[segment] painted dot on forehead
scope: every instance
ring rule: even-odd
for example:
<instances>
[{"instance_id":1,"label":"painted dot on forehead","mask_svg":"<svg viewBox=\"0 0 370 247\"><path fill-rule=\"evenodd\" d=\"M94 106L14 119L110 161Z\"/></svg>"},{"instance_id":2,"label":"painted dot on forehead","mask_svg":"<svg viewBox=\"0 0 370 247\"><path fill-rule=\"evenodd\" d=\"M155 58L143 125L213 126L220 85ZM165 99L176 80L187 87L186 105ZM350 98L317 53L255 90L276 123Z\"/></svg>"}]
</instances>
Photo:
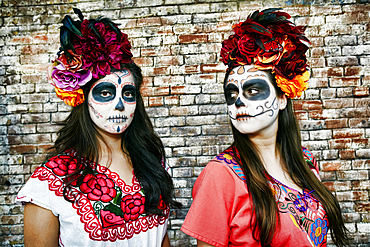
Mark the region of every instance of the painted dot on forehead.
<instances>
[{"instance_id":1,"label":"painted dot on forehead","mask_svg":"<svg viewBox=\"0 0 370 247\"><path fill-rule=\"evenodd\" d=\"M238 70L237 69L237 74L239 74L240 75L245 73L245 71L244 66L240 66Z\"/></svg>"}]
</instances>

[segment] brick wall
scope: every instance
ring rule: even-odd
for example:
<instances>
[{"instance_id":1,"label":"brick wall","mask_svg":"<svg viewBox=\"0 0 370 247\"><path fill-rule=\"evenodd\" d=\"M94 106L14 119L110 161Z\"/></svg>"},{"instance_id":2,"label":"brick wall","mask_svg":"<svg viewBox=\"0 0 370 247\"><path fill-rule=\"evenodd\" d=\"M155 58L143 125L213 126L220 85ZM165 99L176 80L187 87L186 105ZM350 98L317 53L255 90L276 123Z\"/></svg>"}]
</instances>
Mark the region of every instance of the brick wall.
<instances>
[{"instance_id":1,"label":"brick wall","mask_svg":"<svg viewBox=\"0 0 370 247\"><path fill-rule=\"evenodd\" d=\"M295 102L296 113L300 121L304 145L313 151L320 164L322 178L339 200L351 235L352 246L370 246L370 205L369 200L370 184L369 180L370 162L370 99L369 95L370 75L370 5L367 0L268 1L212 0L61 0L40 1L36 0L1 0L0 35L0 240L1 246L22 246L22 207L14 204L15 195L37 165L44 161L45 151L55 139L59 121L67 116L70 109L55 96L52 86L48 85L45 73L46 66L54 57L59 45L59 23L66 13L73 14L72 7L79 7L86 17L109 16L129 35L136 63L142 67L145 78L145 83L142 93L156 131L164 143L176 189L176 195L184 205L184 209L172 212L169 233L173 246L191 246L196 243L179 230L191 202L191 191L192 185L206 163L231 143L232 139L222 89L225 68L219 61L220 44L230 33L232 24L245 18L251 11L269 7L284 7L296 24L308 26L306 33L312 42L309 52L310 71L312 76L309 88L302 99Z\"/></svg>"}]
</instances>

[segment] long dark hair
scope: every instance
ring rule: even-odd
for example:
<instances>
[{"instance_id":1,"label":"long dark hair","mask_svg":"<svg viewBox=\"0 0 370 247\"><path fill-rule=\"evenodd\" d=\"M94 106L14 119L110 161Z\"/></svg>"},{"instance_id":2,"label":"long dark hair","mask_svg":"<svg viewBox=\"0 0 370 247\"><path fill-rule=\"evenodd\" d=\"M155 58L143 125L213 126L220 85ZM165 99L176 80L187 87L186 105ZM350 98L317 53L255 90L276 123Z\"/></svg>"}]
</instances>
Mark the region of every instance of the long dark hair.
<instances>
[{"instance_id":1,"label":"long dark hair","mask_svg":"<svg viewBox=\"0 0 370 247\"><path fill-rule=\"evenodd\" d=\"M158 209L159 201L161 196L164 202L176 207L181 207L181 203L177 202L173 199L173 191L174 189L172 179L162 165L162 163L165 159L165 154L163 145L160 139L154 132L152 124L145 110L143 100L140 91L140 87L143 81L141 70L136 64L125 63L121 65L121 70L128 69L133 75L136 88L136 107L133 120L129 126L122 134L121 148L126 150L132 163L135 175L139 181L145 193L145 213L162 214L162 210ZM86 157L91 160L97 162L99 159L99 153L98 138L104 141L90 117L89 113L87 99L81 104L73 108L70 114L62 124L63 126L58 132L58 136L53 147L51 147L50 157L62 153L68 149L73 148L77 153L77 161L80 165L81 157ZM85 98L86 99L91 87L97 79L93 79L88 84L83 87ZM66 200L68 200L66 195L73 180L70 180L66 185L63 193ZM78 169L70 176L80 173L82 169ZM110 72L120 71L112 67Z\"/></svg>"},{"instance_id":2,"label":"long dark hair","mask_svg":"<svg viewBox=\"0 0 370 247\"><path fill-rule=\"evenodd\" d=\"M280 154L285 170L299 187L314 191L314 196L319 199L326 211L329 222L329 227L331 234L333 240L337 246L344 246L347 242L346 230L344 223L339 204L336 199L326 187L318 180L305 161L301 147L301 139L299 126L293 111L292 103L291 99L288 99L286 108L279 111L278 120L278 128L276 142L276 147ZM266 171L259 155L258 147L249 139L248 135L240 133L232 124L232 131L234 139L233 146L240 152L240 159L236 158L241 167L246 178L246 182L248 186L248 190L252 197L255 224L251 226L253 230L253 238L260 241L261 246L270 246L276 229L280 226L280 222L277 205L273 194L268 184L265 173ZM269 76L279 97L284 93L277 86L273 76ZM226 84L229 74L232 70L228 70L225 77L224 86ZM238 156L234 147L234 157ZM253 223L251 218L250 224Z\"/></svg>"}]
</instances>

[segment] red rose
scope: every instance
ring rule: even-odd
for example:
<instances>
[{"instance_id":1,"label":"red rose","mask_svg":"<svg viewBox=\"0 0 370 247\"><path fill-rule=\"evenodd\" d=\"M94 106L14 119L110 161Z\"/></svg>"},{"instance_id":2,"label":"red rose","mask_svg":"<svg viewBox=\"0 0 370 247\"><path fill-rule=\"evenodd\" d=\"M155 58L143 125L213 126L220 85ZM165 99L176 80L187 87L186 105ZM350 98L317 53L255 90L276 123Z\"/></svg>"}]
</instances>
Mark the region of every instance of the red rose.
<instances>
[{"instance_id":1,"label":"red rose","mask_svg":"<svg viewBox=\"0 0 370 247\"><path fill-rule=\"evenodd\" d=\"M136 220L139 216L145 212L144 208L145 198L138 192L132 195L126 195L126 196L122 198L121 205L122 210L124 214L124 219L127 221L132 220Z\"/></svg>"},{"instance_id":2,"label":"red rose","mask_svg":"<svg viewBox=\"0 0 370 247\"><path fill-rule=\"evenodd\" d=\"M84 178L82 183L80 186L80 190L87 195L90 200L108 202L112 200L116 195L115 185L112 179L108 178L105 174L96 174L98 175L87 174Z\"/></svg>"},{"instance_id":3,"label":"red rose","mask_svg":"<svg viewBox=\"0 0 370 247\"><path fill-rule=\"evenodd\" d=\"M46 167L50 168L53 172L55 174L59 176L63 176L71 174L77 169L77 161L76 159L66 155L59 155L61 156L56 156L50 159L45 165Z\"/></svg>"},{"instance_id":4,"label":"red rose","mask_svg":"<svg viewBox=\"0 0 370 247\"><path fill-rule=\"evenodd\" d=\"M244 55L248 64L250 64L253 62L253 58L261 51L261 48L257 45L256 40L256 38L251 35L247 34L246 33L238 42L238 46L240 54Z\"/></svg>"},{"instance_id":5,"label":"red rose","mask_svg":"<svg viewBox=\"0 0 370 247\"><path fill-rule=\"evenodd\" d=\"M228 65L230 61L230 57L235 49L237 49L238 37L234 35L231 35L230 37L222 42L221 54L221 61L226 65Z\"/></svg>"}]
</instances>

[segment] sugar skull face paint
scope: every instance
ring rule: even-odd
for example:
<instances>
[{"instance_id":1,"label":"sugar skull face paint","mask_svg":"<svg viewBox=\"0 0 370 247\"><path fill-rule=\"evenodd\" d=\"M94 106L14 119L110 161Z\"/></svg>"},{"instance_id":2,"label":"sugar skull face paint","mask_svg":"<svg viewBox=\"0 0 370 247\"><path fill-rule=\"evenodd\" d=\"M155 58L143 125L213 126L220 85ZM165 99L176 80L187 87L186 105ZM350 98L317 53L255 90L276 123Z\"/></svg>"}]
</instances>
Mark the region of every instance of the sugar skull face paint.
<instances>
[{"instance_id":1,"label":"sugar skull face paint","mask_svg":"<svg viewBox=\"0 0 370 247\"><path fill-rule=\"evenodd\" d=\"M123 133L131 123L133 119L136 106L136 89L133 76L130 71L125 69L121 72L115 72L99 80L93 84L88 95L89 115L98 128L109 133L118 134Z\"/></svg>"},{"instance_id":2,"label":"sugar skull face paint","mask_svg":"<svg viewBox=\"0 0 370 247\"><path fill-rule=\"evenodd\" d=\"M279 103L274 86L273 86L268 72L258 70L254 68L254 65L244 65L246 66L235 67L231 72L224 87L225 95L228 107L228 114L234 127L240 132L244 134L253 134L265 129L275 123L277 119L279 110Z\"/></svg>"}]
</instances>

